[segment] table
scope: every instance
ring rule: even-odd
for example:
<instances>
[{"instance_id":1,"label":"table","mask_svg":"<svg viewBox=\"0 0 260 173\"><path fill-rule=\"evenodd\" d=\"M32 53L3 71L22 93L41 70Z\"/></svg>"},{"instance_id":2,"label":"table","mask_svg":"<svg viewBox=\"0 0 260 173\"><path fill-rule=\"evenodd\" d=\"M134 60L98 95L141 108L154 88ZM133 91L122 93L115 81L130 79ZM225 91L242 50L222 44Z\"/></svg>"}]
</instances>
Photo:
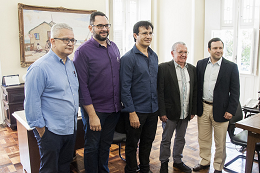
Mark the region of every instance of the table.
<instances>
[{"instance_id":1,"label":"table","mask_svg":"<svg viewBox=\"0 0 260 173\"><path fill-rule=\"evenodd\" d=\"M16 118L17 122L17 127L18 139L20 155L20 160L23 167L24 172L31 173L39 173L40 162L40 158L38 146L37 142L35 138L32 130L29 126L26 120L25 113L25 111L18 111L13 113L13 116ZM80 115L77 121L77 133L75 146L75 150L79 149L84 147L84 135L83 124L82 120ZM81 114L79 110L79 115Z\"/></svg>"},{"instance_id":2,"label":"table","mask_svg":"<svg viewBox=\"0 0 260 173\"><path fill-rule=\"evenodd\" d=\"M248 130L248 136L247 147L246 160L246 164L245 173L251 173L252 170L253 160L255 152L255 144L258 142L260 142L260 113L253 115L236 123L236 127Z\"/></svg>"}]
</instances>

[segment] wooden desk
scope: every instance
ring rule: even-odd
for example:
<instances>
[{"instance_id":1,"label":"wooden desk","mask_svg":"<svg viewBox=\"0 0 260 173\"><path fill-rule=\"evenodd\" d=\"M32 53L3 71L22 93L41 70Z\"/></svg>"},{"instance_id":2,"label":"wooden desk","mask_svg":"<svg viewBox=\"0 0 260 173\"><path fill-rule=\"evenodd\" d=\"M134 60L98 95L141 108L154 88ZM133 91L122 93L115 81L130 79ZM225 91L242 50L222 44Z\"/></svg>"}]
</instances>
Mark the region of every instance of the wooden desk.
<instances>
[{"instance_id":1,"label":"wooden desk","mask_svg":"<svg viewBox=\"0 0 260 173\"><path fill-rule=\"evenodd\" d=\"M253 160L255 152L255 144L258 142L260 142L260 112L259 114L253 115L252 116L237 122L236 125L236 127L248 130L248 136L247 147L246 160L246 164L245 173L251 173L252 169Z\"/></svg>"},{"instance_id":2,"label":"wooden desk","mask_svg":"<svg viewBox=\"0 0 260 173\"><path fill-rule=\"evenodd\" d=\"M25 113L24 111L18 111L13 113L13 116L16 118L17 122L17 129L19 146L20 156L20 160L23 167L24 172L31 173L39 173L40 162L40 158L38 146L37 142L34 136L34 134L32 130L29 126L26 120ZM77 133L75 146L75 150L79 149L84 147L84 133L82 120L80 115L77 121Z\"/></svg>"}]
</instances>

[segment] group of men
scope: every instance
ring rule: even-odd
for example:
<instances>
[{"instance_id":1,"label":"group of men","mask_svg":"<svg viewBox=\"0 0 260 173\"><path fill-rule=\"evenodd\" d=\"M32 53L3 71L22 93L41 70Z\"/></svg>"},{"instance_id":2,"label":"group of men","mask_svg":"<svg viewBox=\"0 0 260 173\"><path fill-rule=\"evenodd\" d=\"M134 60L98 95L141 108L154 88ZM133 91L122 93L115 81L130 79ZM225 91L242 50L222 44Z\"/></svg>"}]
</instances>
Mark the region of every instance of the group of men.
<instances>
[{"instance_id":1,"label":"group of men","mask_svg":"<svg viewBox=\"0 0 260 173\"><path fill-rule=\"evenodd\" d=\"M157 127L158 115L162 123L163 131L160 149L161 173L167 173L170 154L171 140L174 130L176 130L172 155L174 168L184 172L191 172L192 170L182 162L182 154L185 143L185 134L188 123L194 116L198 114L198 137L201 161L193 170L197 171L208 168L210 164L211 152L212 130L213 128L216 147L214 165L215 172L221 172L226 157L225 146L226 132L229 120L235 114L239 100L239 78L237 65L227 60L222 57L224 44L220 39L216 38L209 41L208 49L210 57L199 61L196 67L186 62L188 53L187 46L182 42L176 42L172 47L172 61L158 65L158 56L150 47L153 35L153 24L147 21L138 21L133 28L133 35L135 43L132 49L120 58L120 53L115 43L108 39L110 25L107 16L101 12L93 12L90 17L89 29L92 34L92 38L84 43L76 50L73 62L67 57L72 53L76 41L71 27L63 23L55 24L51 30L51 48L49 52L30 66L26 75L25 90L25 110L28 123L32 128L38 143L41 161L40 166L40 172L54 173L59 172L70 172L70 163L73 159L78 109L80 105L85 134L84 155L84 163L85 171L89 173L101 173L109 172L108 163L109 149L113 140L113 134L121 112L127 112L126 122L127 136L125 151L126 160L125 173L132 173L139 169L141 173L150 173L149 158ZM136 153L139 146L139 166L137 162Z\"/></svg>"}]
</instances>

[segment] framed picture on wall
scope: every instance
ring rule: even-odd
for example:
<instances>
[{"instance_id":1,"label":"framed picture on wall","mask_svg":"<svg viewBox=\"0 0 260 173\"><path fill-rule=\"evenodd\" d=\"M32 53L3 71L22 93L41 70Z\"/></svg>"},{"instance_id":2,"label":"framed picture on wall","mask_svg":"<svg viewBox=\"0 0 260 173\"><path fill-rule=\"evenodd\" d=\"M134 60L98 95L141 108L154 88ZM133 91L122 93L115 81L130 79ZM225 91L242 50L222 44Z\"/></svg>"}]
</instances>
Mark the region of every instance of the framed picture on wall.
<instances>
[{"instance_id":1,"label":"framed picture on wall","mask_svg":"<svg viewBox=\"0 0 260 173\"><path fill-rule=\"evenodd\" d=\"M90 14L97 10L85 10L69 9L62 7L44 7L27 5L19 3L18 6L19 28L20 54L20 63L22 67L27 67L35 61L47 53L51 47L50 40L51 35L50 31L52 26L57 23L65 23L71 26L74 32L74 36L77 41L76 45L74 47L74 52L78 46L90 38L91 36L89 29L88 30ZM72 53L69 57L72 59L75 53Z\"/></svg>"}]
</instances>

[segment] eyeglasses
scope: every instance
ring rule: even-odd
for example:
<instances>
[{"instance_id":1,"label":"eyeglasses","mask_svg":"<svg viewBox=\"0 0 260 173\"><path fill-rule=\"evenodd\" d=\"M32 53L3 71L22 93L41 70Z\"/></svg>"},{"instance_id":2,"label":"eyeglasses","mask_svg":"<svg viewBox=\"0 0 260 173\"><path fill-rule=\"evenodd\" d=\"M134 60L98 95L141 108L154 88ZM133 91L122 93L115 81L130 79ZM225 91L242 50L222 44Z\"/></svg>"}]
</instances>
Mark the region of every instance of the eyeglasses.
<instances>
[{"instance_id":1,"label":"eyeglasses","mask_svg":"<svg viewBox=\"0 0 260 173\"><path fill-rule=\"evenodd\" d=\"M103 29L105 27L107 29L109 29L111 26L111 24L107 24L103 25L101 24L97 24L99 25L91 25L92 27L95 26L99 29Z\"/></svg>"},{"instance_id":2,"label":"eyeglasses","mask_svg":"<svg viewBox=\"0 0 260 173\"><path fill-rule=\"evenodd\" d=\"M142 33L138 33L144 36L148 36L148 35L152 37L152 36L155 34L151 32L147 33L149 32L146 32Z\"/></svg>"},{"instance_id":3,"label":"eyeglasses","mask_svg":"<svg viewBox=\"0 0 260 173\"><path fill-rule=\"evenodd\" d=\"M75 45L77 41L76 39L72 38L73 39L65 38L53 38L55 39L62 40L64 44L69 44L70 42Z\"/></svg>"},{"instance_id":4,"label":"eyeglasses","mask_svg":"<svg viewBox=\"0 0 260 173\"><path fill-rule=\"evenodd\" d=\"M180 51L180 52L175 51L181 55L181 56L185 54L188 55L189 54L188 50L187 52Z\"/></svg>"}]
</instances>

